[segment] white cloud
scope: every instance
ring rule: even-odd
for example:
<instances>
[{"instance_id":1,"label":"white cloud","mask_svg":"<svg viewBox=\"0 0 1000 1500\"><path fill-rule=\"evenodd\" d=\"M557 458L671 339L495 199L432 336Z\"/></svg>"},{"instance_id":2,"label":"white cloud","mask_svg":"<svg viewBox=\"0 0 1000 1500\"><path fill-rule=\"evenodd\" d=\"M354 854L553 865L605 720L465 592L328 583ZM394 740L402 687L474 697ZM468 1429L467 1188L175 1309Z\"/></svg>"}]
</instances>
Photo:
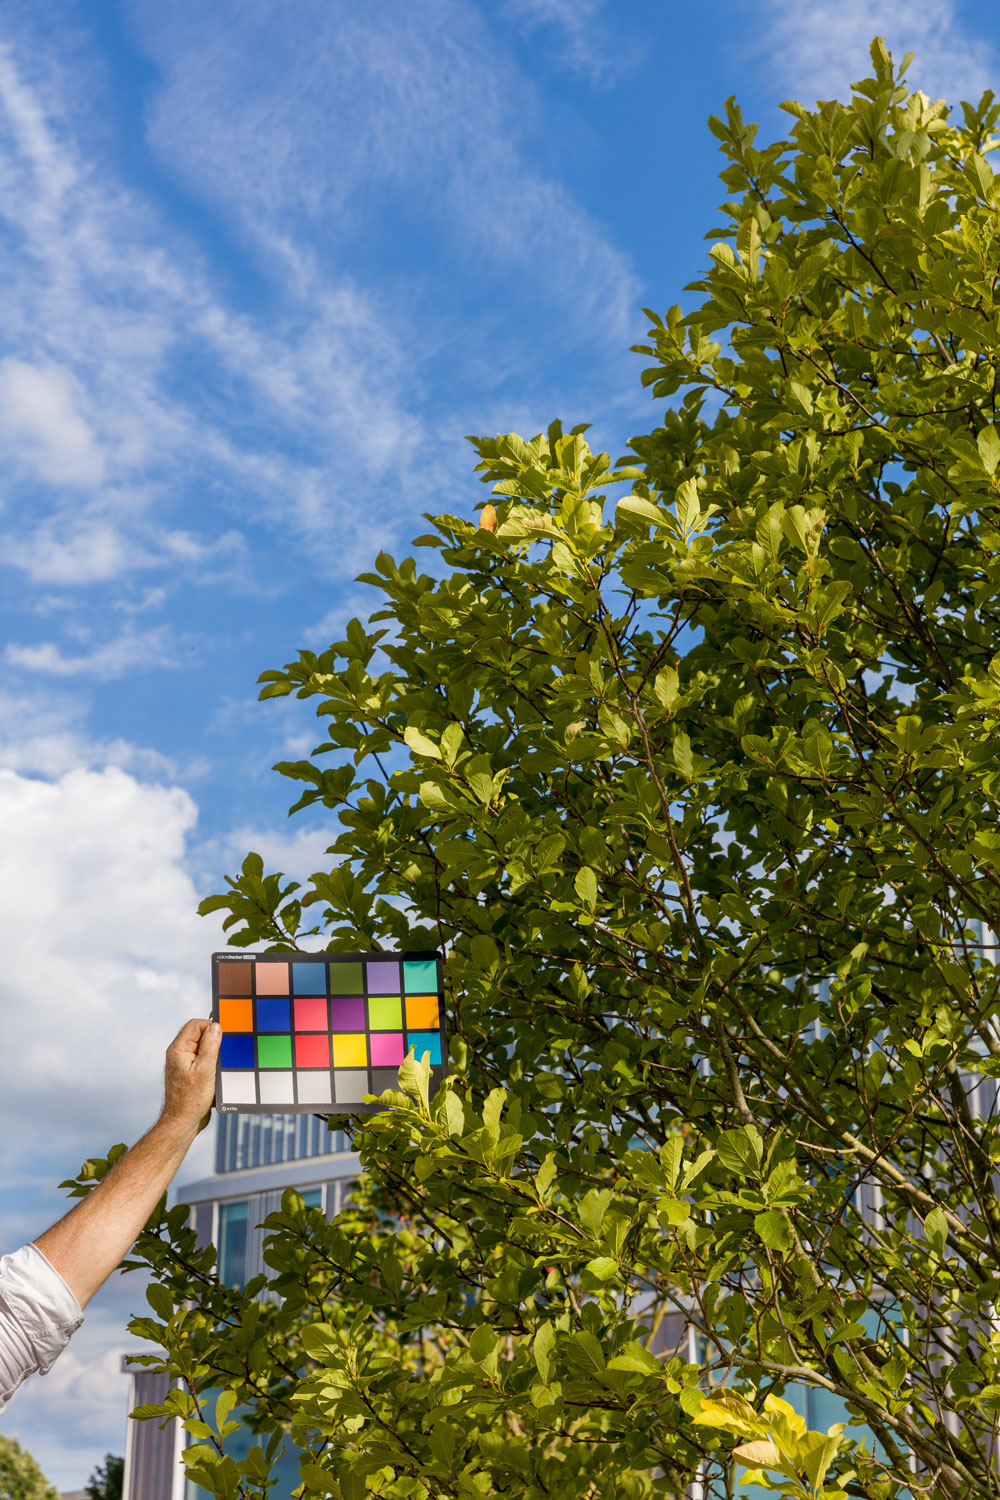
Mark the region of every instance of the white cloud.
<instances>
[{"instance_id":1,"label":"white cloud","mask_svg":"<svg viewBox=\"0 0 1000 1500\"><path fill-rule=\"evenodd\" d=\"M11 356L0 360L0 431L21 461L46 483L89 487L101 483L105 474L105 462L91 426L81 412L81 394L78 383L68 370L52 365L34 365Z\"/></svg>"},{"instance_id":2,"label":"white cloud","mask_svg":"<svg viewBox=\"0 0 1000 1500\"><path fill-rule=\"evenodd\" d=\"M806 105L818 98L845 98L852 82L871 75L869 44L876 35L883 36L898 66L906 52L916 53L907 81L933 98L945 98L955 105L961 98L977 101L985 89L996 85L997 69L994 48L980 35L974 34L963 23L957 0L834 0L767 0L762 13L766 20L763 42L757 50L758 58L766 58L767 70ZM754 21L759 24L762 11L754 8Z\"/></svg>"},{"instance_id":3,"label":"white cloud","mask_svg":"<svg viewBox=\"0 0 1000 1500\"><path fill-rule=\"evenodd\" d=\"M235 212L252 241L269 256L286 252L310 276L310 253L356 245L386 211L401 223L427 224L465 274L517 275L519 287L531 286L559 312L561 335L621 345L633 327L638 285L627 260L603 226L591 218L557 179L539 170L522 136L521 117L538 106L477 7L466 0L430 0L423 5L389 4L376 27L366 10L340 0L301 0L292 23L281 0L224 0L209 9L193 0L158 9L131 3L134 27L165 74L165 86L151 113L151 139L165 165ZM582 36L566 7L553 0L545 15ZM585 0L585 20L594 21L598 6ZM285 226L295 224L294 249Z\"/></svg>"},{"instance_id":4,"label":"white cloud","mask_svg":"<svg viewBox=\"0 0 1000 1500\"><path fill-rule=\"evenodd\" d=\"M55 517L44 521L20 535L9 534L3 538L5 562L22 570L32 582L53 583L75 586L107 581L136 566L148 566L152 560L147 553L126 538L121 530L106 520Z\"/></svg>"},{"instance_id":5,"label":"white cloud","mask_svg":"<svg viewBox=\"0 0 1000 1500\"><path fill-rule=\"evenodd\" d=\"M339 566L347 554L329 534L341 508L347 533L360 532L355 506L359 477L404 471L422 440L422 429L396 393L406 360L397 333L373 296L333 270L319 271L309 252L275 256L266 315L234 310L192 244L162 221L150 202L121 186L112 170L90 155L81 137L93 132L94 94L73 98L74 72L52 64L53 39L63 34L53 11L50 33L31 30L0 47L0 315L8 352L0 369L0 474L9 507L25 517L15 534L4 538L4 558L37 581L100 582L155 563L177 571L232 541L231 527L214 540L212 528L237 511L242 521L290 529ZM57 491L100 483L100 509L81 517ZM197 498L198 533L170 517ZM350 466L350 485L330 483L333 463ZM56 488L52 504L37 494L39 477Z\"/></svg>"},{"instance_id":6,"label":"white cloud","mask_svg":"<svg viewBox=\"0 0 1000 1500\"><path fill-rule=\"evenodd\" d=\"M142 1308L143 1286L135 1275L130 1282L122 1278L124 1295L101 1296L89 1305L85 1321L47 1375L30 1377L0 1419L1 1427L36 1456L50 1482L60 1490L80 1490L107 1452L124 1454L128 1406L128 1377L121 1372L121 1355L136 1343L125 1332L126 1317Z\"/></svg>"},{"instance_id":7,"label":"white cloud","mask_svg":"<svg viewBox=\"0 0 1000 1500\"><path fill-rule=\"evenodd\" d=\"M604 0L504 0L499 11L530 34L540 29L554 33L557 43L551 54L555 62L596 82L615 76L632 64L631 48L622 49L621 41L623 16L619 11L613 33L603 22Z\"/></svg>"},{"instance_id":8,"label":"white cloud","mask_svg":"<svg viewBox=\"0 0 1000 1500\"><path fill-rule=\"evenodd\" d=\"M307 826L288 831L280 828L243 826L234 829L223 838L207 841L194 852L194 861L207 871L225 870L232 874L238 870L249 851L260 854L267 872L280 871L288 879L305 884L314 871L329 869L332 857L326 852L338 834L339 827L328 812L329 823L325 827ZM320 816L326 810L319 809Z\"/></svg>"},{"instance_id":9,"label":"white cloud","mask_svg":"<svg viewBox=\"0 0 1000 1500\"><path fill-rule=\"evenodd\" d=\"M8 644L4 652L4 663L26 672L65 678L91 677L103 681L110 681L134 672L177 667L181 664L178 655L178 644L170 627L162 626L143 632L127 631L119 636L76 655L67 655L56 642L47 641L29 645Z\"/></svg>"},{"instance_id":10,"label":"white cloud","mask_svg":"<svg viewBox=\"0 0 1000 1500\"><path fill-rule=\"evenodd\" d=\"M85 706L77 695L54 691L50 686L46 692L13 692L0 690L0 768L52 778L78 768L88 769L115 766L144 778L176 780L182 770L186 779L195 779L204 769L198 761L181 766L171 758L155 750L117 738L96 738L87 730Z\"/></svg>"},{"instance_id":11,"label":"white cloud","mask_svg":"<svg viewBox=\"0 0 1000 1500\"><path fill-rule=\"evenodd\" d=\"M51 782L0 770L0 902L5 912L5 957L0 978L0 995L5 1029L0 1096L0 1148L20 1163L67 1139L94 1141L95 1145L136 1138L151 1122L160 1098L164 1048L187 1017L209 1013L208 960L215 933L195 914L198 896L185 867L186 842L196 824L196 805L181 788L143 784L115 767L103 771L73 770Z\"/></svg>"}]
</instances>

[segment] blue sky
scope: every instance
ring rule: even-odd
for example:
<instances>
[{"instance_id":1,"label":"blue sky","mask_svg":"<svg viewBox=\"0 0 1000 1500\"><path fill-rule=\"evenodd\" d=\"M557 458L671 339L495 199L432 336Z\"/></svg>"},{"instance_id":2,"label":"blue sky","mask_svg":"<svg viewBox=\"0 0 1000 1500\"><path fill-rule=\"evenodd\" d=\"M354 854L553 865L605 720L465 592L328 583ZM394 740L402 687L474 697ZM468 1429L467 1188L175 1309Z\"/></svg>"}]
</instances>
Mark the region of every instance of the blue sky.
<instances>
[{"instance_id":1,"label":"blue sky","mask_svg":"<svg viewBox=\"0 0 1000 1500\"><path fill-rule=\"evenodd\" d=\"M993 7L951 0L713 0L699 8L655 0L420 0L420 4L261 0L7 0L0 23L0 884L5 915L2 1248L13 1248L63 1211L55 1183L116 1139L134 1140L151 1120L165 1044L186 1016L206 1012L208 961L219 931L193 908L253 846L271 866L302 874L319 867L329 835L315 816L286 822L287 790L268 768L316 743L311 722L295 702L255 703L257 673L337 637L347 619L376 605L354 578L383 549L405 556L427 510L472 514L482 495L463 434L539 430L553 418L593 423L592 439L615 456L655 419L628 346L644 334L643 304L663 311L704 268L721 164L705 121L734 92L767 139L784 132L781 99L831 97L867 73L870 36L918 54L910 79L934 97L971 97L1000 81ZM109 1285L53 1373L21 1391L0 1426L21 1436L59 1487L79 1487L106 1450L124 1452L126 1314L141 1298L134 1279ZM197 1177L210 1163L207 1133L183 1171Z\"/></svg>"}]
</instances>

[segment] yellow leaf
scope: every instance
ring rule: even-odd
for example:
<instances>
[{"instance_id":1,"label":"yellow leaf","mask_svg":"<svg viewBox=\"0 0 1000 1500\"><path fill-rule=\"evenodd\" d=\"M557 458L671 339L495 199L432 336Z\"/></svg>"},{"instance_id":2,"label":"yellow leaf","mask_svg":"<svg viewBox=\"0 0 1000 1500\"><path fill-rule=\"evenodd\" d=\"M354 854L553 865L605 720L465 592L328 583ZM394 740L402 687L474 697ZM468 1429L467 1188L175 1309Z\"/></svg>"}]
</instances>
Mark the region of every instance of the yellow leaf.
<instances>
[{"instance_id":1,"label":"yellow leaf","mask_svg":"<svg viewBox=\"0 0 1000 1500\"><path fill-rule=\"evenodd\" d=\"M771 1467L780 1468L782 1464L782 1455L774 1443L764 1438L743 1444L733 1449L733 1456L743 1465L749 1467Z\"/></svg>"}]
</instances>

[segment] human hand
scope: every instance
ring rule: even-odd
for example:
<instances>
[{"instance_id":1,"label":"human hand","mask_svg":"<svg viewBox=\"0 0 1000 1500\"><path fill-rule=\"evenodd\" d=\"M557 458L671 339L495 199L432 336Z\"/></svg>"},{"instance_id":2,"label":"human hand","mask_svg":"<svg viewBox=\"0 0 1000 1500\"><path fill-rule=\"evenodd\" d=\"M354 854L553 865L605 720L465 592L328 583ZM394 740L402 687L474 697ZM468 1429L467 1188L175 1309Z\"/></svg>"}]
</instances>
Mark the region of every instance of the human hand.
<instances>
[{"instance_id":1,"label":"human hand","mask_svg":"<svg viewBox=\"0 0 1000 1500\"><path fill-rule=\"evenodd\" d=\"M217 1022L195 1017L185 1024L167 1049L165 1071L164 1102L161 1119L193 1129L195 1135L209 1123L215 1091L216 1069L222 1030Z\"/></svg>"}]
</instances>

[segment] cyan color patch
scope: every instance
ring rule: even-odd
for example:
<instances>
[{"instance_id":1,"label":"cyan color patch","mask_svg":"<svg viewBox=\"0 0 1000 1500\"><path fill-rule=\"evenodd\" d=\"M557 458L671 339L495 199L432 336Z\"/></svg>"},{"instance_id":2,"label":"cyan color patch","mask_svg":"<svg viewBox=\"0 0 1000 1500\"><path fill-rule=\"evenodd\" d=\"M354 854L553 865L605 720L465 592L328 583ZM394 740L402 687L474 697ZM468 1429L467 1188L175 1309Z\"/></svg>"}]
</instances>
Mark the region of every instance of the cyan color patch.
<instances>
[{"instance_id":1,"label":"cyan color patch","mask_svg":"<svg viewBox=\"0 0 1000 1500\"><path fill-rule=\"evenodd\" d=\"M417 1061L421 1061L425 1052L429 1052L431 1064L440 1064L442 1060L440 1032L417 1032L409 1031L406 1038L408 1048L415 1048L415 1056Z\"/></svg>"}]
</instances>

